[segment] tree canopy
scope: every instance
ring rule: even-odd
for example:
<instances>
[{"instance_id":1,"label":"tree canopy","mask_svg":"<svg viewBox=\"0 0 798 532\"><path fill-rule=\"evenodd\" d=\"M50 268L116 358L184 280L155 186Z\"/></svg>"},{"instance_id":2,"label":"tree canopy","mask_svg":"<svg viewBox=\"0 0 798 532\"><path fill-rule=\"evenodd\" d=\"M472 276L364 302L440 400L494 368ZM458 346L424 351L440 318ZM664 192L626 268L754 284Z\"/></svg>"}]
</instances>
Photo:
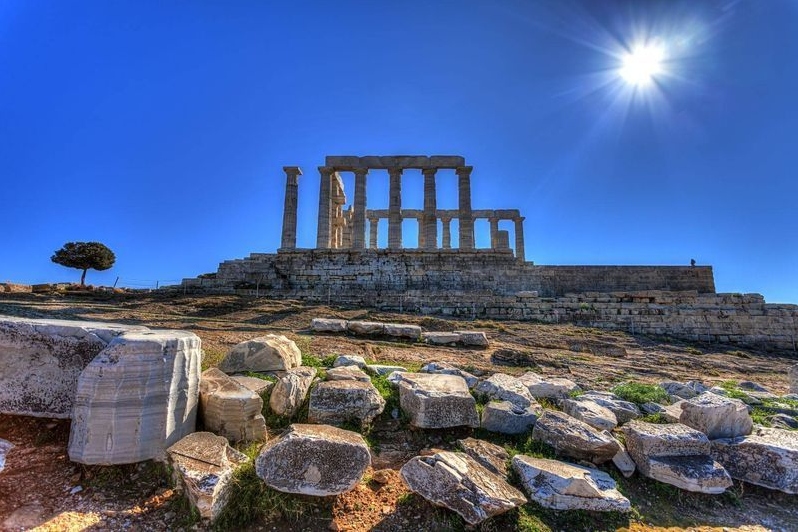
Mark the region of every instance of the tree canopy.
<instances>
[{"instance_id":1,"label":"tree canopy","mask_svg":"<svg viewBox=\"0 0 798 532\"><path fill-rule=\"evenodd\" d=\"M83 270L80 282L81 286L85 286L85 277L88 269L92 269L100 271L110 269L113 265L116 258L113 252L106 246L99 242L68 242L51 257L51 261L64 266Z\"/></svg>"}]
</instances>

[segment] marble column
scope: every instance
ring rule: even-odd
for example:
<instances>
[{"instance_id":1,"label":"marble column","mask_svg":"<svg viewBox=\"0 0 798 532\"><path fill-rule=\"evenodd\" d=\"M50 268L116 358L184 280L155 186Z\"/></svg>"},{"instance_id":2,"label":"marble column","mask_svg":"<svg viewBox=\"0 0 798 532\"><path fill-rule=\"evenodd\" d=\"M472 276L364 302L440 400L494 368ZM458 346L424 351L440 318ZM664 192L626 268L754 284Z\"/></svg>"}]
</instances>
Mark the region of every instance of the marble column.
<instances>
[{"instance_id":1,"label":"marble column","mask_svg":"<svg viewBox=\"0 0 798 532\"><path fill-rule=\"evenodd\" d=\"M451 249L451 227L450 229L451 217L441 217L442 225L442 249Z\"/></svg>"},{"instance_id":2,"label":"marble column","mask_svg":"<svg viewBox=\"0 0 798 532\"><path fill-rule=\"evenodd\" d=\"M369 246L370 249L376 249L378 244L378 228L379 218L371 217L369 220L369 229L370 233Z\"/></svg>"},{"instance_id":3,"label":"marble column","mask_svg":"<svg viewBox=\"0 0 798 532\"><path fill-rule=\"evenodd\" d=\"M490 229L490 241L491 249L496 250L498 247L499 217L489 217Z\"/></svg>"},{"instance_id":4,"label":"marble column","mask_svg":"<svg viewBox=\"0 0 798 532\"><path fill-rule=\"evenodd\" d=\"M318 214L317 240L316 247L322 249L331 247L331 219L330 215L331 205L331 193L333 169L329 167L319 167L320 177L319 209Z\"/></svg>"},{"instance_id":5,"label":"marble column","mask_svg":"<svg viewBox=\"0 0 798 532\"><path fill-rule=\"evenodd\" d=\"M435 168L422 169L424 180L424 208L422 220L424 239L424 244L419 246L429 250L437 249L437 201L435 176L437 169Z\"/></svg>"},{"instance_id":6,"label":"marble column","mask_svg":"<svg viewBox=\"0 0 798 532\"><path fill-rule=\"evenodd\" d=\"M459 207L459 249L474 250L474 227L471 204L471 179L472 166L464 166L456 168L456 173L458 177Z\"/></svg>"},{"instance_id":7,"label":"marble column","mask_svg":"<svg viewBox=\"0 0 798 532\"><path fill-rule=\"evenodd\" d=\"M388 249L402 249L402 243L401 185L402 168L390 168L388 170L390 179L389 184L389 206Z\"/></svg>"},{"instance_id":8,"label":"marble column","mask_svg":"<svg viewBox=\"0 0 798 532\"><path fill-rule=\"evenodd\" d=\"M300 168L296 166L287 166L282 168L286 175L286 184L281 244L281 249L296 249L296 244L297 215L298 197L298 178L302 173Z\"/></svg>"},{"instance_id":9,"label":"marble column","mask_svg":"<svg viewBox=\"0 0 798 532\"><path fill-rule=\"evenodd\" d=\"M521 262L525 262L525 249L524 238L523 221L526 219L523 217L518 217L514 219L515 225L515 247L516 259Z\"/></svg>"},{"instance_id":10,"label":"marble column","mask_svg":"<svg viewBox=\"0 0 798 532\"><path fill-rule=\"evenodd\" d=\"M368 169L363 168L354 171L355 177L355 189L353 219L352 232L352 249L363 249L365 246L366 205L366 181Z\"/></svg>"},{"instance_id":11,"label":"marble column","mask_svg":"<svg viewBox=\"0 0 798 532\"><path fill-rule=\"evenodd\" d=\"M416 218L418 225L418 249L425 249L425 229L423 221L425 216L423 214Z\"/></svg>"}]
</instances>

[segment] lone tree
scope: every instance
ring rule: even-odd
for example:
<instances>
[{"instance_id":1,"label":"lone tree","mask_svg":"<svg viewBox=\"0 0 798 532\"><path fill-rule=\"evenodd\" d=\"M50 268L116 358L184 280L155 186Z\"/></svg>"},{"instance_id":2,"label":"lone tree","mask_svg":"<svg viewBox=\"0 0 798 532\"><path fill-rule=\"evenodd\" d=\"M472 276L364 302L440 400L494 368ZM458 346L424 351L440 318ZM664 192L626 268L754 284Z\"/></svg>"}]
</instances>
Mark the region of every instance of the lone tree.
<instances>
[{"instance_id":1,"label":"lone tree","mask_svg":"<svg viewBox=\"0 0 798 532\"><path fill-rule=\"evenodd\" d=\"M52 262L68 267L75 268L83 270L80 282L81 286L85 286L85 277L88 269L94 269L100 271L110 269L115 261L115 255L108 247L101 243L97 242L68 242L61 249L57 250L51 258Z\"/></svg>"}]
</instances>

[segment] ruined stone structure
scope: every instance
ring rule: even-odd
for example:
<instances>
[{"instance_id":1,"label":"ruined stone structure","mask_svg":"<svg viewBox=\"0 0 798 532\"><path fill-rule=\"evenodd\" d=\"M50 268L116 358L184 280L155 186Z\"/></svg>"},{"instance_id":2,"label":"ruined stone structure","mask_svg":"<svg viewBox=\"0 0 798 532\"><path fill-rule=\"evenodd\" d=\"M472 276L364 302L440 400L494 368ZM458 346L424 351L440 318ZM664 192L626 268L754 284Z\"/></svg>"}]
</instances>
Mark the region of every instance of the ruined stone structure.
<instances>
[{"instance_id":1,"label":"ruined stone structure","mask_svg":"<svg viewBox=\"0 0 798 532\"><path fill-rule=\"evenodd\" d=\"M281 247L276 254L254 253L247 258L222 262L217 273L184 280L181 289L259 295L323 303L462 316L561 322L572 321L598 327L630 330L635 332L794 350L798 339L798 305L766 305L761 295L716 294L711 266L541 266L525 260L524 218L517 209L473 209L471 198L471 168L461 156L329 156L319 169L320 179L316 249L296 248L299 166L285 166L286 190ZM402 177L404 170L420 170L423 175L424 209L402 209ZM389 182L388 209L367 209L366 185L370 170L387 171ZM436 173L440 170L455 170L458 187L458 209L437 209ZM418 249L403 249L402 220L418 220ZM473 223L480 218L490 221L490 248L476 249ZM348 207L341 172L353 172L355 180L354 203ZM387 248L378 248L378 228L381 220L388 221ZM500 221L514 221L514 251L510 246L509 232L498 229ZM453 248L451 222L458 223L458 245Z\"/></svg>"}]
</instances>

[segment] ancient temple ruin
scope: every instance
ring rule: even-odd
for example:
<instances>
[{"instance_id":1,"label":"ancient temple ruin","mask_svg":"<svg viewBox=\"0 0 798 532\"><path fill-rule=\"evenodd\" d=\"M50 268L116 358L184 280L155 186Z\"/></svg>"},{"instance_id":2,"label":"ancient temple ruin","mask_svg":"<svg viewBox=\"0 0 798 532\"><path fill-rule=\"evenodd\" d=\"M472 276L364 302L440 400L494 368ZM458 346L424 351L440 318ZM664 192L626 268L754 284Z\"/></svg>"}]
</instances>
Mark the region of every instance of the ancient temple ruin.
<instances>
[{"instance_id":1,"label":"ancient temple ruin","mask_svg":"<svg viewBox=\"0 0 798 532\"><path fill-rule=\"evenodd\" d=\"M524 219L517 209L487 210L473 210L471 199L471 176L473 167L466 165L462 156L327 156L325 166L319 167L320 181L316 249L377 249L379 220L388 220L388 250L403 250L402 222L406 219L415 219L418 223L418 248L428 251L452 249L451 224L454 219L458 224L458 249L471 250L475 249L474 220L487 219L490 223L490 250L509 250L509 232L499 230L499 223L504 220L514 221L515 255L520 262L525 260L523 223ZM296 249L297 208L298 202L298 179L302 172L298 166L285 166L286 188L281 250ZM389 177L389 208L377 210L367 209L367 178L370 170L387 170ZM454 170L458 179L458 209L437 209L436 173L440 170ZM402 175L405 170L420 170L423 175L423 209L402 209ZM340 172L352 172L355 178L354 203L346 210L347 198ZM442 227L441 246L438 246L438 223ZM368 221L368 240L365 235Z\"/></svg>"}]
</instances>

